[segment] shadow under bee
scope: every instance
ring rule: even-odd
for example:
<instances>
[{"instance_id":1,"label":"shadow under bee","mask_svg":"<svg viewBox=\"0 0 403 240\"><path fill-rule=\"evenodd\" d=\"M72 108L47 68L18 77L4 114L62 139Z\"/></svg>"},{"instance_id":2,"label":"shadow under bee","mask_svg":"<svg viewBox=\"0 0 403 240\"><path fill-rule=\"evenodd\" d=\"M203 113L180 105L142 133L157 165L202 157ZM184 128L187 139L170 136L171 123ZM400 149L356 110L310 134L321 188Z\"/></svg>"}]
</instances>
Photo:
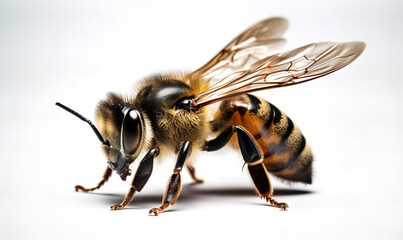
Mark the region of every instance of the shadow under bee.
<instances>
[{"instance_id":1,"label":"shadow under bee","mask_svg":"<svg viewBox=\"0 0 403 240\"><path fill-rule=\"evenodd\" d=\"M225 198L254 197L256 196L255 191L251 187L209 188L202 188L195 184L187 184L183 186L180 198L178 201L182 206L195 204L199 201L204 201L207 199L216 197ZM162 198L162 194L157 194L137 193L132 203L124 209L140 209L147 208L153 205L160 203ZM274 196L287 196L311 194L316 193L313 191L296 189L276 188L274 192ZM125 194L100 193L94 193L96 192L90 194L98 195L102 196L103 203L107 202L106 203L110 205L115 204L125 197Z\"/></svg>"}]
</instances>

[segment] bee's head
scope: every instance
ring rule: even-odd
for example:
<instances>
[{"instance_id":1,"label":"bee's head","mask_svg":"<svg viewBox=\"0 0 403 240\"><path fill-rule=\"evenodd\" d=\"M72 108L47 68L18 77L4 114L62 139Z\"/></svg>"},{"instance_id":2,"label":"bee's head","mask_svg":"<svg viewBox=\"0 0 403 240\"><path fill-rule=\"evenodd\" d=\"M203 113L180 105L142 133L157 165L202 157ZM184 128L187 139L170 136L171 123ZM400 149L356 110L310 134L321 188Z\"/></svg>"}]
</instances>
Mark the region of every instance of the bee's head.
<instances>
[{"instance_id":1,"label":"bee's head","mask_svg":"<svg viewBox=\"0 0 403 240\"><path fill-rule=\"evenodd\" d=\"M105 100L101 101L98 106L96 112L96 124L102 137L110 144L102 144L102 148L108 160L108 165L111 169L116 171L124 181L130 173L129 165L137 158L143 148L145 136L145 127L144 120L140 112L134 106L129 104L120 96L110 93Z\"/></svg>"}]
</instances>

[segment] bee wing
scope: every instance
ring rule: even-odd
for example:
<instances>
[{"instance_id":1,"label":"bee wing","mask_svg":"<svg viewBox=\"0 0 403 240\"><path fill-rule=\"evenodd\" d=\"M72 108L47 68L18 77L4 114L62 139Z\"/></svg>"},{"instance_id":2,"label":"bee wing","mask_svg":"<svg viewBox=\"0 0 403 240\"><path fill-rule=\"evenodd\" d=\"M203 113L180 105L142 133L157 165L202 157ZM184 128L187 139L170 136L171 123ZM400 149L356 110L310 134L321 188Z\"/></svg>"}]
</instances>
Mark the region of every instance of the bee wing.
<instances>
[{"instance_id":1,"label":"bee wing","mask_svg":"<svg viewBox=\"0 0 403 240\"><path fill-rule=\"evenodd\" d=\"M253 63L262 59L269 55L274 53L273 51L284 45L285 39L281 38L282 35L288 27L288 23L286 19L277 17L279 18L273 18L267 19L256 24L251 27L237 37L212 59L206 64L191 74L201 75L205 79L214 83L214 80L218 80L234 72L248 69Z\"/></svg>"},{"instance_id":2,"label":"bee wing","mask_svg":"<svg viewBox=\"0 0 403 240\"><path fill-rule=\"evenodd\" d=\"M198 108L227 98L260 90L289 86L315 79L335 71L345 66L355 60L362 52L365 48L365 43L361 42L349 42L341 43L323 42L321 43L314 43L283 53L273 55L262 59L252 64L248 70L242 70L231 74L221 80L218 84L214 84L199 93L196 93L194 105Z\"/></svg>"}]
</instances>

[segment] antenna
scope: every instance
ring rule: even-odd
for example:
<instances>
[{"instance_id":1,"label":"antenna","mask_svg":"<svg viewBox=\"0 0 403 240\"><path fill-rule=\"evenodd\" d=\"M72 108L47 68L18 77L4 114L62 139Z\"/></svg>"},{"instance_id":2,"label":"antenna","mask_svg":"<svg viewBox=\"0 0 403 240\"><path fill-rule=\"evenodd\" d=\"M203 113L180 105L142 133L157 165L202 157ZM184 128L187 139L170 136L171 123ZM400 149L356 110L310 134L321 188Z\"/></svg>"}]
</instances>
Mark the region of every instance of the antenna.
<instances>
[{"instance_id":1,"label":"antenna","mask_svg":"<svg viewBox=\"0 0 403 240\"><path fill-rule=\"evenodd\" d=\"M83 121L88 123L98 138L100 142L104 145L108 147L110 147L110 144L108 140L106 141L105 141L100 133L93 123L91 121L80 114L66 106L58 102L56 102L56 105L60 107L70 113L77 117Z\"/></svg>"}]
</instances>

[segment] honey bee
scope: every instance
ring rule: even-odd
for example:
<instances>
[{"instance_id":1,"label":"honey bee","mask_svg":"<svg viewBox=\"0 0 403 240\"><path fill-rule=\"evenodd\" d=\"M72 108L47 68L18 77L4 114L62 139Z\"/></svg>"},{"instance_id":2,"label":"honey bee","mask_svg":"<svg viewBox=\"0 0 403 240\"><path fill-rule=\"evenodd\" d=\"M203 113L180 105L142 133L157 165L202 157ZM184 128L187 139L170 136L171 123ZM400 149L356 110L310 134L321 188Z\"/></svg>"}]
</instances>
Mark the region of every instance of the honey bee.
<instances>
[{"instance_id":1,"label":"honey bee","mask_svg":"<svg viewBox=\"0 0 403 240\"><path fill-rule=\"evenodd\" d=\"M105 100L101 100L96 110L96 127L91 121L69 108L59 103L56 104L88 123L92 128L101 142L101 147L107 158L107 167L101 181L93 188L85 188L79 185L75 187L76 191L89 192L100 188L110 177L113 170L124 180L131 174L130 164L140 157L140 161L128 192L121 203L110 207L113 211L122 209L132 201L136 192L141 192L151 175L155 158L161 158L168 153L176 153L177 159L160 206L150 210L149 214L157 215L176 202L181 192L181 172L184 167L188 170L193 180L199 184L203 181L196 177L193 159L199 151L217 151L228 144L240 150L254 185L257 195L264 199L271 205L283 210L289 208L286 202L279 202L272 198L273 188L270 182L269 173L287 181L311 184L312 180L312 166L313 158L308 144L298 127L280 110L272 104L249 93L262 90L289 86L313 80L340 69L355 60L365 50L365 42L347 42L343 43L323 42L309 44L287 52L274 53L285 41L281 36L289 26L284 18L270 18L256 24L238 36L205 65L191 73L159 74L146 78L139 86L135 96L124 96L114 93L109 93Z\"/></svg>"}]
</instances>

